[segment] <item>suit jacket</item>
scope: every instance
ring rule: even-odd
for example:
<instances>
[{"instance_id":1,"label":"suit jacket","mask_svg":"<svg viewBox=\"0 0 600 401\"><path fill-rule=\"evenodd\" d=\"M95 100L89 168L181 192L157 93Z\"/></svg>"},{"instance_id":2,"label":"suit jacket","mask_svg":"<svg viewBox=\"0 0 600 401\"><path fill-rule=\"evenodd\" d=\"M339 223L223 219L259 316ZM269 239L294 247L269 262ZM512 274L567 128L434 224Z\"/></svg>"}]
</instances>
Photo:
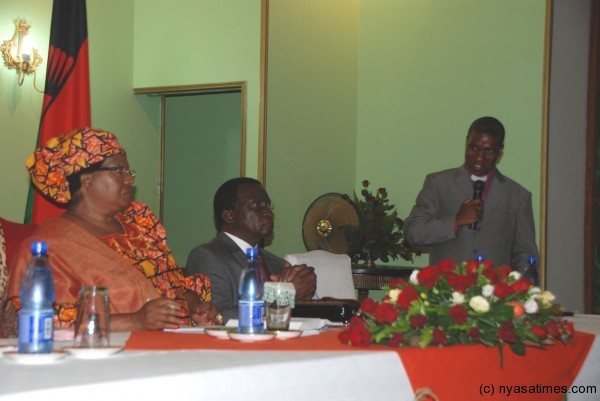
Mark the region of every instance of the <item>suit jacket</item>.
<instances>
[{"instance_id":1,"label":"suit jacket","mask_svg":"<svg viewBox=\"0 0 600 401\"><path fill-rule=\"evenodd\" d=\"M239 296L238 291L240 276L243 268L247 267L247 260L245 254L234 241L222 232L209 242L195 247L190 253L187 260L185 272L185 276L202 273L209 277L211 281L212 295L212 301L219 309L225 321L238 318L238 302ZM280 274L286 261L264 250L260 249L259 254L272 274Z\"/></svg>"},{"instance_id":2,"label":"suit jacket","mask_svg":"<svg viewBox=\"0 0 600 401\"><path fill-rule=\"evenodd\" d=\"M473 188L469 171L463 166L434 173L428 175L409 216L405 221L404 229L407 240L412 244L430 246L430 263L435 264L444 259L452 259L459 263L465 260L473 259L479 253L495 264L506 264L521 272L526 271L528 256L538 256L531 198L531 193L514 181L503 175L497 170L487 185L491 185L484 200L484 214L474 231L465 226L456 229L455 218L462 202L473 197Z\"/></svg>"}]
</instances>

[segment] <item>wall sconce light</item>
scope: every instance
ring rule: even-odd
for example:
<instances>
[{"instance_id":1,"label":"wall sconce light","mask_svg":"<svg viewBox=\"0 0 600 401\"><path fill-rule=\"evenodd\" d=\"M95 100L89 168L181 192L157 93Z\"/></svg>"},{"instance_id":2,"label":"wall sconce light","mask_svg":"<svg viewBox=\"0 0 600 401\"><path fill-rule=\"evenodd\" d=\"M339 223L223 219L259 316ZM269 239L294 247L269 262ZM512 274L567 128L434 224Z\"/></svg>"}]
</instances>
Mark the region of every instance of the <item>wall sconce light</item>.
<instances>
[{"instance_id":1,"label":"wall sconce light","mask_svg":"<svg viewBox=\"0 0 600 401\"><path fill-rule=\"evenodd\" d=\"M36 78L36 70L43 60L37 49L32 47L32 41L28 34L31 26L24 20L15 20L15 31L13 36L10 40L6 40L0 45L0 49L5 63L8 69L16 69L18 74L17 79L18 86L21 86L24 80L26 74L34 74L34 79L33 86L39 92L44 93L36 87L35 76Z\"/></svg>"}]
</instances>

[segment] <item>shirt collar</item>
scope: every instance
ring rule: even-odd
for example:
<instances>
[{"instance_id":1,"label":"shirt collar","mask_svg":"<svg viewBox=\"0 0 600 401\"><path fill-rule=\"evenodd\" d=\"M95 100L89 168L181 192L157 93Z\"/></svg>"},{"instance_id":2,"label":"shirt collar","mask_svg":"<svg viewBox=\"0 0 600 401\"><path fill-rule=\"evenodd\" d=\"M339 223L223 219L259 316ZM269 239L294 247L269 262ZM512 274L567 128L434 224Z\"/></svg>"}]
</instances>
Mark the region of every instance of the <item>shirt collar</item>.
<instances>
[{"instance_id":1,"label":"shirt collar","mask_svg":"<svg viewBox=\"0 0 600 401\"><path fill-rule=\"evenodd\" d=\"M226 232L224 232L229 238L233 240L236 244L244 253L245 254L246 253L246 249L254 247L244 240L230 233Z\"/></svg>"}]
</instances>

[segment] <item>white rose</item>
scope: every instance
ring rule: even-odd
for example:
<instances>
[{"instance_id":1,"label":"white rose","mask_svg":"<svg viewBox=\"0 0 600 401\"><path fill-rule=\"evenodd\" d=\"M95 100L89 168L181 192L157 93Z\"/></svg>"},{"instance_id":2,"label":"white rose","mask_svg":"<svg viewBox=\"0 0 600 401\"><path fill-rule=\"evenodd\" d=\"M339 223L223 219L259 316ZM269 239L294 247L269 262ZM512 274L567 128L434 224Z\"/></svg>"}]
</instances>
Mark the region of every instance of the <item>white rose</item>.
<instances>
[{"instance_id":1,"label":"white rose","mask_svg":"<svg viewBox=\"0 0 600 401\"><path fill-rule=\"evenodd\" d=\"M454 305L462 304L465 302L465 298L463 294L459 292L455 291L452 294L451 302L453 306Z\"/></svg>"},{"instance_id":2,"label":"white rose","mask_svg":"<svg viewBox=\"0 0 600 401\"><path fill-rule=\"evenodd\" d=\"M479 313L485 313L489 311L490 306L488 302L484 297L480 296L474 296L469 302L469 306L474 310Z\"/></svg>"},{"instance_id":3,"label":"white rose","mask_svg":"<svg viewBox=\"0 0 600 401\"><path fill-rule=\"evenodd\" d=\"M512 271L509 275L509 277L515 278L514 279L515 281L519 279L520 277L521 279L521 275L520 273L516 271Z\"/></svg>"},{"instance_id":4,"label":"white rose","mask_svg":"<svg viewBox=\"0 0 600 401\"><path fill-rule=\"evenodd\" d=\"M419 273L419 270L413 270L413 271L410 276L409 281L413 284L419 284L417 277Z\"/></svg>"},{"instance_id":5,"label":"white rose","mask_svg":"<svg viewBox=\"0 0 600 401\"><path fill-rule=\"evenodd\" d=\"M551 305L554 301L555 300L555 296L549 291L545 291L540 294L539 298L544 305L547 306Z\"/></svg>"},{"instance_id":6,"label":"white rose","mask_svg":"<svg viewBox=\"0 0 600 401\"><path fill-rule=\"evenodd\" d=\"M528 294L534 298L539 298L541 291L539 287L531 286L528 291Z\"/></svg>"},{"instance_id":7,"label":"white rose","mask_svg":"<svg viewBox=\"0 0 600 401\"><path fill-rule=\"evenodd\" d=\"M388 294L390 299L390 302L395 304L397 301L398 297L401 292L401 290L399 289L391 289Z\"/></svg>"},{"instance_id":8,"label":"white rose","mask_svg":"<svg viewBox=\"0 0 600 401\"><path fill-rule=\"evenodd\" d=\"M538 312L539 308L539 306L535 299L531 298L525 302L524 306L526 313L531 314Z\"/></svg>"},{"instance_id":9,"label":"white rose","mask_svg":"<svg viewBox=\"0 0 600 401\"><path fill-rule=\"evenodd\" d=\"M482 295L486 297L490 297L492 296L494 292L495 286L494 286L490 284L487 284L483 286L482 291Z\"/></svg>"}]
</instances>

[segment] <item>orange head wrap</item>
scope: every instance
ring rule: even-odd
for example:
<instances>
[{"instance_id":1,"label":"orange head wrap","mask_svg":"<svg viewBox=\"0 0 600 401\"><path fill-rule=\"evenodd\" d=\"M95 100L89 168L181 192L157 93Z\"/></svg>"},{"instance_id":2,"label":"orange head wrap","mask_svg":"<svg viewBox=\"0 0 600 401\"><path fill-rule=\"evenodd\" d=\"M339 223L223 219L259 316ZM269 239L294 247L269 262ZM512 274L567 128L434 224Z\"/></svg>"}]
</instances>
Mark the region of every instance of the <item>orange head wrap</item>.
<instances>
[{"instance_id":1,"label":"orange head wrap","mask_svg":"<svg viewBox=\"0 0 600 401\"><path fill-rule=\"evenodd\" d=\"M71 199L67 177L102 161L112 156L126 153L113 133L87 127L83 127L58 136L49 140L44 147L37 148L27 160L26 164L33 183L44 195L59 203L68 203Z\"/></svg>"}]
</instances>

